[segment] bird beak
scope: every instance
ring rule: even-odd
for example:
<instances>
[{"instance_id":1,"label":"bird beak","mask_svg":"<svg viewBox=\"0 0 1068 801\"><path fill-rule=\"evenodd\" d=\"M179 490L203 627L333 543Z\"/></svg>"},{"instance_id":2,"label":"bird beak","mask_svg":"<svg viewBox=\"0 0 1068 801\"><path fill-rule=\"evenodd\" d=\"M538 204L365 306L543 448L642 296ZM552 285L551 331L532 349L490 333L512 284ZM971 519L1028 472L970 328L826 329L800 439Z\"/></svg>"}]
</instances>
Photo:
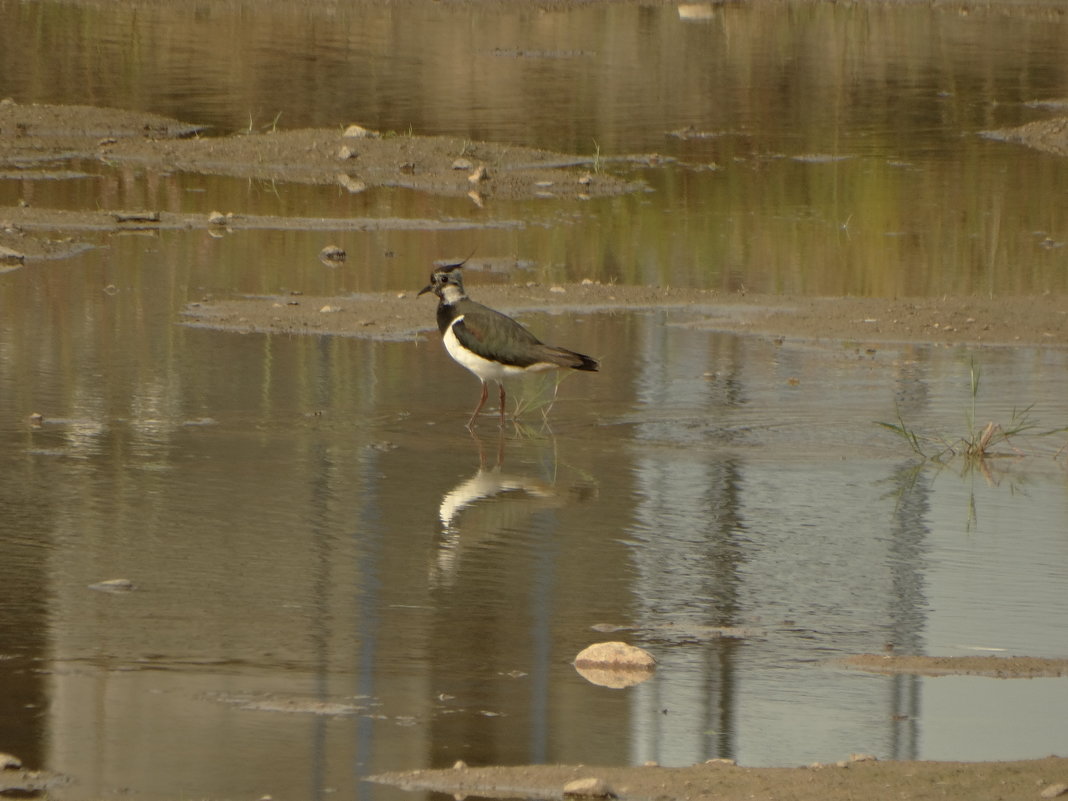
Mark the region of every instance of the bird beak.
<instances>
[{"instance_id":1,"label":"bird beak","mask_svg":"<svg viewBox=\"0 0 1068 801\"><path fill-rule=\"evenodd\" d=\"M433 290L433 285L427 285L421 290L417 293L417 297L422 295Z\"/></svg>"}]
</instances>

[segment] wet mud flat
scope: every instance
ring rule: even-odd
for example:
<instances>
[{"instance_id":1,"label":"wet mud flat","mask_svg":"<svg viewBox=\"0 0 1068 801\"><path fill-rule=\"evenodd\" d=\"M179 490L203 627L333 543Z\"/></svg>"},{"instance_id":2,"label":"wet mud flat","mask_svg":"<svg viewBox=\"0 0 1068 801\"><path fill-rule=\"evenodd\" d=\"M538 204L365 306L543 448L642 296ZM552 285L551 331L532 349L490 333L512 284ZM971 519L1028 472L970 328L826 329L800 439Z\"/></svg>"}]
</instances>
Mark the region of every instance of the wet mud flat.
<instances>
[{"instance_id":1,"label":"wet mud flat","mask_svg":"<svg viewBox=\"0 0 1068 801\"><path fill-rule=\"evenodd\" d=\"M704 290L614 285L591 281L562 285L478 285L474 278L467 288L477 300L511 314L535 311L555 313L620 312L668 310L672 324L698 329L810 340L828 340L861 344L913 342L945 344L1068 346L1068 307L1055 297L900 299L831 298L801 298ZM297 295L219 299L209 298L189 304L182 315L184 324L245 333L320 334L406 340L435 327L431 304L417 298L418 287L409 292L320 297Z\"/></svg>"},{"instance_id":2,"label":"wet mud flat","mask_svg":"<svg viewBox=\"0 0 1068 801\"><path fill-rule=\"evenodd\" d=\"M1068 797L1068 758L1056 757L1026 761L987 763L878 761L866 755L855 754L836 763L794 768L746 768L721 759L685 768L564 766L468 767L462 764L450 769L398 772L369 777L373 781L410 789L452 793L456 798L468 796L551 799L590 797L564 788L593 788L600 797L650 801L670 798L691 801L718 799L780 798L834 801L863 798L964 799L979 801Z\"/></svg>"},{"instance_id":3,"label":"wet mud flat","mask_svg":"<svg viewBox=\"0 0 1068 801\"><path fill-rule=\"evenodd\" d=\"M82 106L30 105L0 100L0 170L25 174L53 169L56 162L90 158L105 164L300 183L336 184L354 193L375 186L403 187L438 195L518 199L549 195L562 198L609 196L643 191L644 184L598 169L582 156L485 142L376 132L354 125L346 129L253 132L207 138L201 126L152 114ZM686 312L675 323L716 330L861 342L903 342L1068 345L1068 307L1056 296L905 298L801 298L673 288L605 285L589 281L570 286L480 286L475 279L470 288L477 299L514 313L536 309L603 311L666 308ZM298 230L443 229L464 223L427 220L320 219L257 216L177 214L152 209L110 210L67 210L14 206L0 208L0 270L16 268L34 260L60 258L92 246L91 238L135 230L196 229L219 231L259 228ZM188 307L185 322L228 330L299 332L392 338L407 337L429 327L426 307L403 296L381 294L368 296L205 299ZM1053 123L997 132L998 136L1049 150L1051 141L1062 137L1068 153L1068 125ZM615 159L648 167L667 165L654 156L638 154ZM468 272L480 270L479 258L473 258Z\"/></svg>"}]
</instances>

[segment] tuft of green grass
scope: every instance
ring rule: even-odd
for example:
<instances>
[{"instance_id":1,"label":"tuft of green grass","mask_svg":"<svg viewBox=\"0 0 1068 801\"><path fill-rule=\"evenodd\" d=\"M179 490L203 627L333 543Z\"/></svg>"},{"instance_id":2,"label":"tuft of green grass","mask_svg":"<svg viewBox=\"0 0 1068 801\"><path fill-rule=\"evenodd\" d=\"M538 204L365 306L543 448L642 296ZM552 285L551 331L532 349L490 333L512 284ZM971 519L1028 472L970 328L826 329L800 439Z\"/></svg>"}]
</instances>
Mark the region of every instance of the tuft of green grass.
<instances>
[{"instance_id":1,"label":"tuft of green grass","mask_svg":"<svg viewBox=\"0 0 1068 801\"><path fill-rule=\"evenodd\" d=\"M1013 439L1025 434L1044 436L1065 432L1066 428L1041 430L1032 414L1033 404L1021 409L1014 408L1008 422L1000 423L991 420L981 424L977 415L977 404L981 381L981 369L973 361L970 370L970 405L966 413L966 427L963 434L953 435L942 432L926 433L907 423L898 412L896 422L874 421L878 425L903 439L916 454L926 460L943 463L959 457L964 459L968 466L980 465L988 458L1027 455L1013 443Z\"/></svg>"}]
</instances>

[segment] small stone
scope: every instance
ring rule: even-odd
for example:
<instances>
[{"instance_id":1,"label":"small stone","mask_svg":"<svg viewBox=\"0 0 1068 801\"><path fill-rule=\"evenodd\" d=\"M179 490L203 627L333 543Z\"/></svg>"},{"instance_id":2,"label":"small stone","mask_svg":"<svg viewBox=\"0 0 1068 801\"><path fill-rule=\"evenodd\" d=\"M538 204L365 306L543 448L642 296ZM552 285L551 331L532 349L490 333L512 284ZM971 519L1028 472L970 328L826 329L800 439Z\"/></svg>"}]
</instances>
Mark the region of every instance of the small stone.
<instances>
[{"instance_id":1,"label":"small stone","mask_svg":"<svg viewBox=\"0 0 1068 801\"><path fill-rule=\"evenodd\" d=\"M649 652L641 648L621 642L614 641L597 643L589 646L578 654L575 660L576 666L588 665L593 666L606 666L645 670L651 670L655 667L656 661Z\"/></svg>"},{"instance_id":2,"label":"small stone","mask_svg":"<svg viewBox=\"0 0 1068 801\"><path fill-rule=\"evenodd\" d=\"M113 137L105 137L98 140L97 145L99 147L105 147L116 144L118 140Z\"/></svg>"},{"instance_id":3,"label":"small stone","mask_svg":"<svg viewBox=\"0 0 1068 801\"><path fill-rule=\"evenodd\" d=\"M347 146L343 145L337 150L337 157L341 160L348 160L358 157L358 153Z\"/></svg>"},{"instance_id":4,"label":"small stone","mask_svg":"<svg viewBox=\"0 0 1068 801\"><path fill-rule=\"evenodd\" d=\"M208 217L208 223L213 226L226 225L229 221L227 216L218 211L212 211Z\"/></svg>"},{"instance_id":5,"label":"small stone","mask_svg":"<svg viewBox=\"0 0 1068 801\"><path fill-rule=\"evenodd\" d=\"M354 194L361 193L367 190L367 186L364 181L356 177L341 173L336 176L337 183L351 193Z\"/></svg>"},{"instance_id":6,"label":"small stone","mask_svg":"<svg viewBox=\"0 0 1068 801\"><path fill-rule=\"evenodd\" d=\"M115 220L120 223L155 223L160 222L161 218L159 211L116 211L111 213Z\"/></svg>"},{"instance_id":7,"label":"small stone","mask_svg":"<svg viewBox=\"0 0 1068 801\"><path fill-rule=\"evenodd\" d=\"M454 170L470 170L473 168L473 164L469 159L463 158L457 158L452 163L451 168Z\"/></svg>"},{"instance_id":8,"label":"small stone","mask_svg":"<svg viewBox=\"0 0 1068 801\"><path fill-rule=\"evenodd\" d=\"M575 796L599 798L615 798L616 795L607 783L602 779L594 777L574 780L564 785L563 792L564 796Z\"/></svg>"},{"instance_id":9,"label":"small stone","mask_svg":"<svg viewBox=\"0 0 1068 801\"><path fill-rule=\"evenodd\" d=\"M0 752L0 770L13 770L20 769L23 764L19 758L11 754Z\"/></svg>"},{"instance_id":10,"label":"small stone","mask_svg":"<svg viewBox=\"0 0 1068 801\"><path fill-rule=\"evenodd\" d=\"M489 180L490 176L488 171L484 165L481 165L473 171L468 177L468 181L474 184L484 181Z\"/></svg>"},{"instance_id":11,"label":"small stone","mask_svg":"<svg viewBox=\"0 0 1068 801\"><path fill-rule=\"evenodd\" d=\"M868 753L853 753L849 755L849 762L865 762L878 761L876 756Z\"/></svg>"},{"instance_id":12,"label":"small stone","mask_svg":"<svg viewBox=\"0 0 1068 801\"><path fill-rule=\"evenodd\" d=\"M341 307L334 306L330 305L323 305L319 310L320 313L335 313L341 311Z\"/></svg>"},{"instance_id":13,"label":"small stone","mask_svg":"<svg viewBox=\"0 0 1068 801\"><path fill-rule=\"evenodd\" d=\"M402 173L407 174L414 174L416 170L416 166L414 162L405 162L399 165L399 169Z\"/></svg>"},{"instance_id":14,"label":"small stone","mask_svg":"<svg viewBox=\"0 0 1068 801\"><path fill-rule=\"evenodd\" d=\"M566 289L560 285L553 285L549 290L550 292L555 293L566 293Z\"/></svg>"},{"instance_id":15,"label":"small stone","mask_svg":"<svg viewBox=\"0 0 1068 801\"><path fill-rule=\"evenodd\" d=\"M25 255L19 252L0 245L0 264L22 264L25 260Z\"/></svg>"},{"instance_id":16,"label":"small stone","mask_svg":"<svg viewBox=\"0 0 1068 801\"><path fill-rule=\"evenodd\" d=\"M346 251L342 248L336 245L326 245L319 253L320 258L329 261L345 261L347 257Z\"/></svg>"},{"instance_id":17,"label":"small stone","mask_svg":"<svg viewBox=\"0 0 1068 801\"><path fill-rule=\"evenodd\" d=\"M1059 797L1068 794L1068 784L1064 783L1057 783L1046 786L1040 793L1040 797L1046 799Z\"/></svg>"},{"instance_id":18,"label":"small stone","mask_svg":"<svg viewBox=\"0 0 1068 801\"><path fill-rule=\"evenodd\" d=\"M590 174L586 173L579 177L578 183L584 186L589 186L592 182L593 178Z\"/></svg>"},{"instance_id":19,"label":"small stone","mask_svg":"<svg viewBox=\"0 0 1068 801\"><path fill-rule=\"evenodd\" d=\"M709 765L715 765L736 766L737 764L736 760L729 758L711 758L713 759L706 760L704 764Z\"/></svg>"},{"instance_id":20,"label":"small stone","mask_svg":"<svg viewBox=\"0 0 1068 801\"><path fill-rule=\"evenodd\" d=\"M555 183L552 181L537 181L534 186L541 188L545 188L552 187Z\"/></svg>"},{"instance_id":21,"label":"small stone","mask_svg":"<svg viewBox=\"0 0 1068 801\"><path fill-rule=\"evenodd\" d=\"M468 766L466 762L462 759L456 761L452 766L454 770L459 770L466 769Z\"/></svg>"},{"instance_id":22,"label":"small stone","mask_svg":"<svg viewBox=\"0 0 1068 801\"><path fill-rule=\"evenodd\" d=\"M376 132L356 124L352 124L346 128L343 134L344 137L353 138L379 138L380 135Z\"/></svg>"},{"instance_id":23,"label":"small stone","mask_svg":"<svg viewBox=\"0 0 1068 801\"><path fill-rule=\"evenodd\" d=\"M43 425L44 421L44 416L40 413L35 412L29 415L28 422L31 427L35 428L39 428Z\"/></svg>"},{"instance_id":24,"label":"small stone","mask_svg":"<svg viewBox=\"0 0 1068 801\"><path fill-rule=\"evenodd\" d=\"M594 280L587 277L582 280L581 283L582 286L587 286L594 285L595 281Z\"/></svg>"},{"instance_id":25,"label":"small stone","mask_svg":"<svg viewBox=\"0 0 1068 801\"><path fill-rule=\"evenodd\" d=\"M130 591L134 589L134 585L132 581L122 578L118 578L104 581L89 585L89 589L104 592L118 593Z\"/></svg>"}]
</instances>

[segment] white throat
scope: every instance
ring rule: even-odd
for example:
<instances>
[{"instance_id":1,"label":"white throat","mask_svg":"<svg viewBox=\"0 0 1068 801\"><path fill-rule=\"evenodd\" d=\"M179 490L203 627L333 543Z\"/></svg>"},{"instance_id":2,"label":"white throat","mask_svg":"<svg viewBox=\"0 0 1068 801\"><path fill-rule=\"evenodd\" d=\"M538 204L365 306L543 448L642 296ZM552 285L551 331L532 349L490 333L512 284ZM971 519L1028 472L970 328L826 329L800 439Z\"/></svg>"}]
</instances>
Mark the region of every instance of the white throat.
<instances>
[{"instance_id":1,"label":"white throat","mask_svg":"<svg viewBox=\"0 0 1068 801\"><path fill-rule=\"evenodd\" d=\"M465 293L458 287L454 284L449 283L444 285L442 289L441 299L447 304L451 304L465 297Z\"/></svg>"}]
</instances>

